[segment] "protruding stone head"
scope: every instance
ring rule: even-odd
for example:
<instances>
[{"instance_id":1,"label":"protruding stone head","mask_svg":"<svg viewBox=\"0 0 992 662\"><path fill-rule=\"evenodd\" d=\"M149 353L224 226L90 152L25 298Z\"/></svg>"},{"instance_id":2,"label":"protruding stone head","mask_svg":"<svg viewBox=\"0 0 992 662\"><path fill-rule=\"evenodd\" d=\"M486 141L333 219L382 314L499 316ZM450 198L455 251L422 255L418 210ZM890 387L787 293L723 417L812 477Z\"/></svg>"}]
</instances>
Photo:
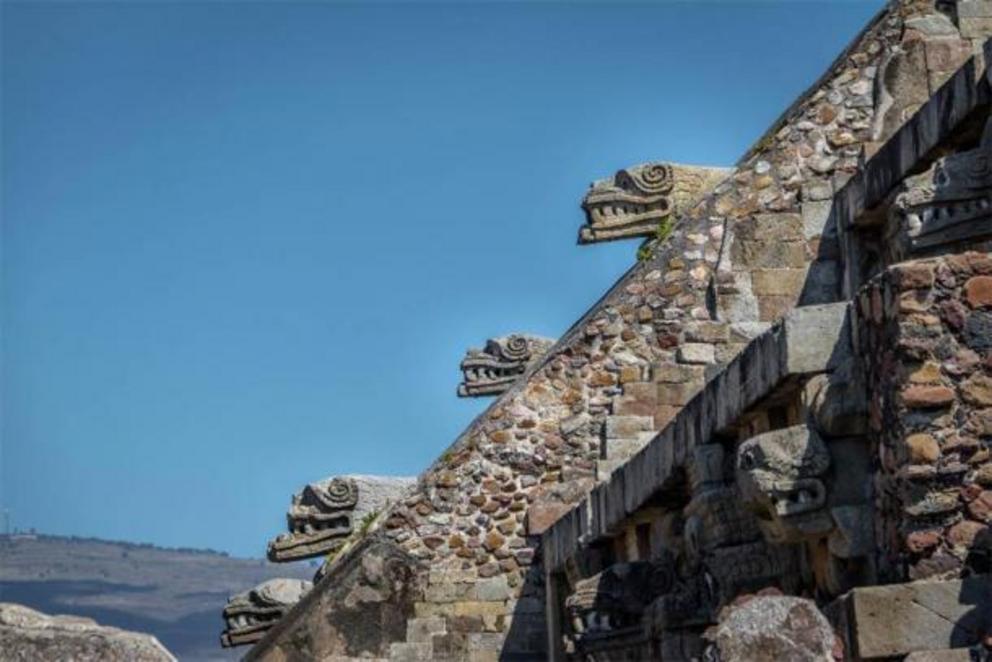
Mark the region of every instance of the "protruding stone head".
<instances>
[{"instance_id":1,"label":"protruding stone head","mask_svg":"<svg viewBox=\"0 0 992 662\"><path fill-rule=\"evenodd\" d=\"M612 178L595 181L581 203L586 216L586 223L580 229L578 242L583 244L637 237L653 236L664 219L676 216L730 173L730 169L687 166L664 162L650 162L619 170Z\"/></svg>"},{"instance_id":2,"label":"protruding stone head","mask_svg":"<svg viewBox=\"0 0 992 662\"><path fill-rule=\"evenodd\" d=\"M292 561L325 555L338 549L352 533L360 529L364 520L381 512L415 482L414 478L366 476L337 476L306 485L300 492L294 495L287 516L288 531L268 543L268 559L277 562Z\"/></svg>"},{"instance_id":3,"label":"protruding stone head","mask_svg":"<svg viewBox=\"0 0 992 662\"><path fill-rule=\"evenodd\" d=\"M923 251L964 242L974 242L992 237L992 119L987 125L985 135L977 148L947 155L936 160L929 170L905 179L889 210L889 227L887 241L898 245L904 252ZM895 259L904 259L903 255L897 254Z\"/></svg>"},{"instance_id":4,"label":"protruding stone head","mask_svg":"<svg viewBox=\"0 0 992 662\"><path fill-rule=\"evenodd\" d=\"M256 642L294 605L312 588L312 582L295 579L278 578L266 581L249 590L232 596L222 612L226 627L221 636L222 647L231 647Z\"/></svg>"},{"instance_id":5,"label":"protruding stone head","mask_svg":"<svg viewBox=\"0 0 992 662\"><path fill-rule=\"evenodd\" d=\"M463 397L471 397L497 395L506 391L526 370L535 361L541 358L553 344L552 339L522 334L515 334L508 336L488 339L485 349L469 349L460 365L464 378L458 389L458 396Z\"/></svg>"},{"instance_id":6,"label":"protruding stone head","mask_svg":"<svg viewBox=\"0 0 992 662\"><path fill-rule=\"evenodd\" d=\"M774 543L797 542L827 534L833 527L827 504L826 486L823 479L830 466L830 456L826 446L816 431L806 425L798 425L758 435L742 443L737 452L737 484L746 505L757 515L761 529L769 541Z\"/></svg>"}]
</instances>

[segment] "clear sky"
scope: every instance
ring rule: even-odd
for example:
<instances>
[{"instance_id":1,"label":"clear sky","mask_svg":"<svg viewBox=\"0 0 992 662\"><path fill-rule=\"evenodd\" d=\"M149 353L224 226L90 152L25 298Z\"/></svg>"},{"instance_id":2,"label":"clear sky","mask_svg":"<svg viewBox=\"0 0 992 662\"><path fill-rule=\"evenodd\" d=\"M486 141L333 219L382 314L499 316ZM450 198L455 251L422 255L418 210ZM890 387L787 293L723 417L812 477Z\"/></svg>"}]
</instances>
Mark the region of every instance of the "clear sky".
<instances>
[{"instance_id":1,"label":"clear sky","mask_svg":"<svg viewBox=\"0 0 992 662\"><path fill-rule=\"evenodd\" d=\"M334 3L124 3L2 3L2 440L0 500L19 528L263 555L266 538L280 531L290 494L306 481L341 473L417 474L488 402L455 398L464 348L515 330L558 336L632 264L636 242L578 248L579 201L589 181L650 158L729 166L818 75L881 6L881 1L826 2L342 4Z\"/></svg>"}]
</instances>

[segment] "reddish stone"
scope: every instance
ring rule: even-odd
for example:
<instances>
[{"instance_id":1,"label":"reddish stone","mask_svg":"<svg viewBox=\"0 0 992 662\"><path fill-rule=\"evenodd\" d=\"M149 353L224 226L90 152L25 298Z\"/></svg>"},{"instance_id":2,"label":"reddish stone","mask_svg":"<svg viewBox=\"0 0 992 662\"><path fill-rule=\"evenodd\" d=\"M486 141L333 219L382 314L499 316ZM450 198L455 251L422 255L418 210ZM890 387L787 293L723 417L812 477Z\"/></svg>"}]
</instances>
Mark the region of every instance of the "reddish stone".
<instances>
[{"instance_id":1,"label":"reddish stone","mask_svg":"<svg viewBox=\"0 0 992 662\"><path fill-rule=\"evenodd\" d=\"M446 542L443 538L439 536L435 536L426 536L422 538L422 541L429 549L434 550L442 546Z\"/></svg>"},{"instance_id":2,"label":"reddish stone","mask_svg":"<svg viewBox=\"0 0 992 662\"><path fill-rule=\"evenodd\" d=\"M926 262L917 262L915 263L907 263L893 268L896 279L900 289L912 289L929 288L933 286L934 278L933 264Z\"/></svg>"},{"instance_id":3,"label":"reddish stone","mask_svg":"<svg viewBox=\"0 0 992 662\"><path fill-rule=\"evenodd\" d=\"M929 531L915 531L910 533L906 536L905 543L907 549L914 553L920 553L935 547L939 544L941 537L939 531L927 530Z\"/></svg>"},{"instance_id":4,"label":"reddish stone","mask_svg":"<svg viewBox=\"0 0 992 662\"><path fill-rule=\"evenodd\" d=\"M965 324L967 312L966 308L958 300L948 300L941 304L940 309L940 314L945 323L954 330L959 330L963 328Z\"/></svg>"},{"instance_id":5,"label":"reddish stone","mask_svg":"<svg viewBox=\"0 0 992 662\"><path fill-rule=\"evenodd\" d=\"M496 563L485 563L478 568L478 575L482 578L489 578L500 574L500 566Z\"/></svg>"},{"instance_id":6,"label":"reddish stone","mask_svg":"<svg viewBox=\"0 0 992 662\"><path fill-rule=\"evenodd\" d=\"M987 527L985 525L977 522L964 520L951 527L948 531L948 540L953 546L960 547L970 547L974 542L976 536Z\"/></svg>"},{"instance_id":7,"label":"reddish stone","mask_svg":"<svg viewBox=\"0 0 992 662\"><path fill-rule=\"evenodd\" d=\"M510 441L511 437L509 431L505 430L498 430L489 434L489 440L494 443L506 443Z\"/></svg>"},{"instance_id":8,"label":"reddish stone","mask_svg":"<svg viewBox=\"0 0 992 662\"><path fill-rule=\"evenodd\" d=\"M930 408L946 406L954 401L955 397L954 391L948 387L940 386L926 386L914 385L906 388L902 392L903 402L907 407L916 408Z\"/></svg>"},{"instance_id":9,"label":"reddish stone","mask_svg":"<svg viewBox=\"0 0 992 662\"><path fill-rule=\"evenodd\" d=\"M976 520L987 523L992 522L992 491L988 490L984 490L973 500L968 504L967 508L970 515Z\"/></svg>"},{"instance_id":10,"label":"reddish stone","mask_svg":"<svg viewBox=\"0 0 992 662\"><path fill-rule=\"evenodd\" d=\"M992 306L992 276L977 276L968 280L965 284L964 289L967 300L969 304L972 308L980 308Z\"/></svg>"}]
</instances>

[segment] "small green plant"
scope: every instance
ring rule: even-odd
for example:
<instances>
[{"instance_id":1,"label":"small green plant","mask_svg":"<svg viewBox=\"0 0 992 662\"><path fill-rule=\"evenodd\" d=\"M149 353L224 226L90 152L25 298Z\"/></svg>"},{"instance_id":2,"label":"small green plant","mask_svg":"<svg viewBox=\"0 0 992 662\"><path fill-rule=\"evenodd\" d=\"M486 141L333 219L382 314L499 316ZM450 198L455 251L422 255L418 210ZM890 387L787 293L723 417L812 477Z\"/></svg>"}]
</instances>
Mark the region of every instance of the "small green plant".
<instances>
[{"instance_id":1,"label":"small green plant","mask_svg":"<svg viewBox=\"0 0 992 662\"><path fill-rule=\"evenodd\" d=\"M359 529L359 534L362 535L366 534L379 514L379 511L370 511L362 518Z\"/></svg>"},{"instance_id":2,"label":"small green plant","mask_svg":"<svg viewBox=\"0 0 992 662\"><path fill-rule=\"evenodd\" d=\"M642 262L649 260L654 257L656 246L667 239L673 233L675 223L672 215L667 215L661 219L655 231L655 236L651 239L646 240L638 249L637 254L637 260Z\"/></svg>"}]
</instances>

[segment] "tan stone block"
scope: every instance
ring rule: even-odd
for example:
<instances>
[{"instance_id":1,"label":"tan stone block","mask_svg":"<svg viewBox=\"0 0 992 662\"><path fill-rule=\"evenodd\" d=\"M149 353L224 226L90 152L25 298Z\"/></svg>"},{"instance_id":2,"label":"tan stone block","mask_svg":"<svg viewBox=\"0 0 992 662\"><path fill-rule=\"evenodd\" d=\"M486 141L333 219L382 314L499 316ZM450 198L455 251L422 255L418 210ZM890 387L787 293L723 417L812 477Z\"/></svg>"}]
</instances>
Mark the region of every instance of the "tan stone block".
<instances>
[{"instance_id":1,"label":"tan stone block","mask_svg":"<svg viewBox=\"0 0 992 662\"><path fill-rule=\"evenodd\" d=\"M974 375L961 384L962 397L968 402L979 405L986 406L992 405L992 379L984 375Z\"/></svg>"},{"instance_id":2,"label":"tan stone block","mask_svg":"<svg viewBox=\"0 0 992 662\"><path fill-rule=\"evenodd\" d=\"M658 384L658 405L681 406L685 405L699 390L699 386L693 382L681 384Z\"/></svg>"},{"instance_id":3,"label":"tan stone block","mask_svg":"<svg viewBox=\"0 0 992 662\"><path fill-rule=\"evenodd\" d=\"M972 47L970 41L959 39L933 39L926 42L926 56L927 68L932 72L949 72L956 71L967 60L971 57Z\"/></svg>"},{"instance_id":4,"label":"tan stone block","mask_svg":"<svg viewBox=\"0 0 992 662\"><path fill-rule=\"evenodd\" d=\"M934 386L912 385L902 391L903 402L907 407L914 408L931 408L940 407L948 405L954 401L955 395L953 390L944 386Z\"/></svg>"},{"instance_id":5,"label":"tan stone block","mask_svg":"<svg viewBox=\"0 0 992 662\"><path fill-rule=\"evenodd\" d=\"M909 377L910 382L917 384L940 384L941 380L941 370L939 364L931 361L927 361L912 372Z\"/></svg>"},{"instance_id":6,"label":"tan stone block","mask_svg":"<svg viewBox=\"0 0 992 662\"><path fill-rule=\"evenodd\" d=\"M976 17L972 18L960 18L959 25L962 37L969 39L982 39L992 36L992 17Z\"/></svg>"},{"instance_id":7,"label":"tan stone block","mask_svg":"<svg viewBox=\"0 0 992 662\"><path fill-rule=\"evenodd\" d=\"M799 294L805 281L806 269L760 269L752 272L752 291L759 296L767 295L774 296L795 296Z\"/></svg>"},{"instance_id":8,"label":"tan stone block","mask_svg":"<svg viewBox=\"0 0 992 662\"><path fill-rule=\"evenodd\" d=\"M929 434L920 433L908 436L905 441L909 455L910 462L914 464L930 464L936 462L940 455L940 449L936 440Z\"/></svg>"}]
</instances>

